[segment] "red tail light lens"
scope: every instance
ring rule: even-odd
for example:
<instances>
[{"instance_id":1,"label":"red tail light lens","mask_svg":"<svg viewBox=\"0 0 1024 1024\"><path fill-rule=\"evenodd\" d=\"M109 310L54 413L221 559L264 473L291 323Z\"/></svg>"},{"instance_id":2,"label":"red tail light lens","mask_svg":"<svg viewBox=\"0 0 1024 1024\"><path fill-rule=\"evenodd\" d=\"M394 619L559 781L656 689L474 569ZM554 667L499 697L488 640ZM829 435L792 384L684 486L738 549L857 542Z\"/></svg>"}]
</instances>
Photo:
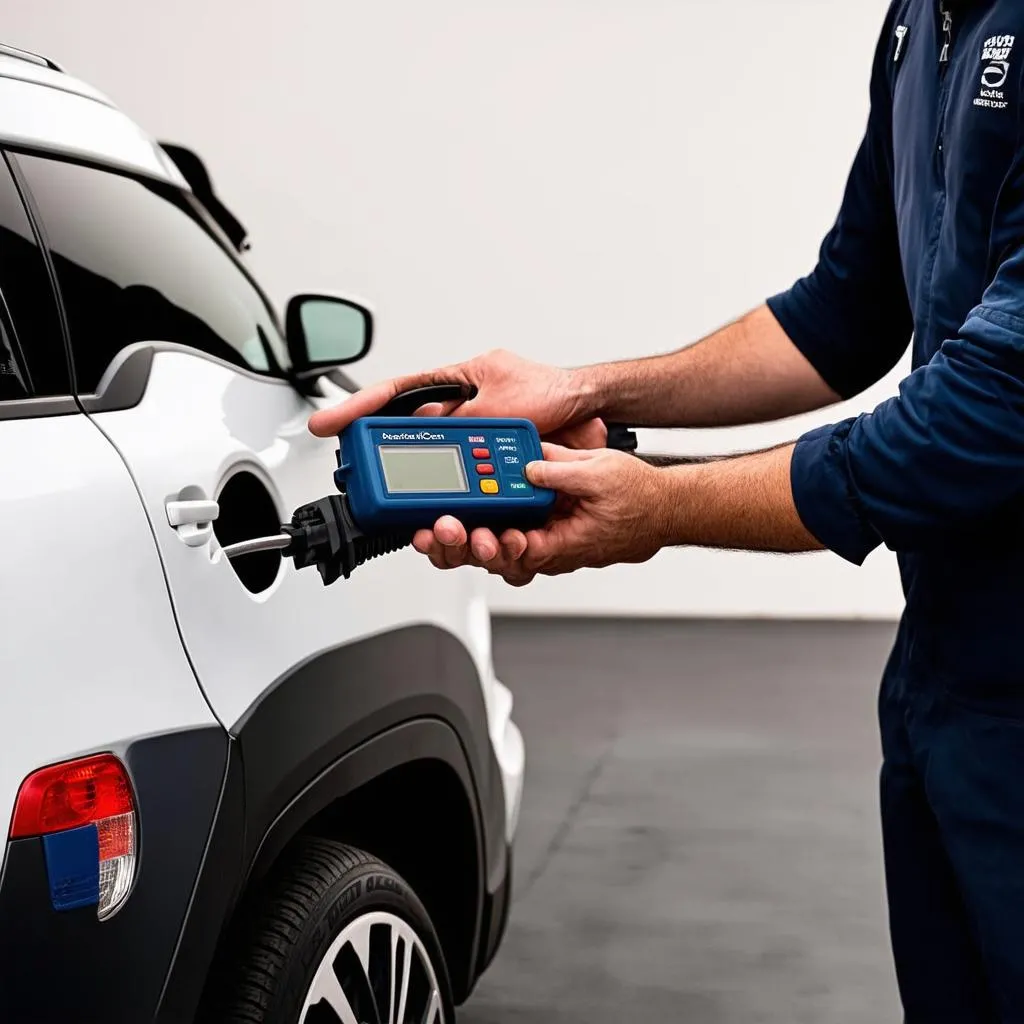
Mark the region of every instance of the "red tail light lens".
<instances>
[{"instance_id":1,"label":"red tail light lens","mask_svg":"<svg viewBox=\"0 0 1024 1024\"><path fill-rule=\"evenodd\" d=\"M131 788L126 769L116 756L105 754L43 768L29 776L22 785L17 796L9 838L17 838L44 835L77 827L131 812L134 808Z\"/></svg>"}]
</instances>

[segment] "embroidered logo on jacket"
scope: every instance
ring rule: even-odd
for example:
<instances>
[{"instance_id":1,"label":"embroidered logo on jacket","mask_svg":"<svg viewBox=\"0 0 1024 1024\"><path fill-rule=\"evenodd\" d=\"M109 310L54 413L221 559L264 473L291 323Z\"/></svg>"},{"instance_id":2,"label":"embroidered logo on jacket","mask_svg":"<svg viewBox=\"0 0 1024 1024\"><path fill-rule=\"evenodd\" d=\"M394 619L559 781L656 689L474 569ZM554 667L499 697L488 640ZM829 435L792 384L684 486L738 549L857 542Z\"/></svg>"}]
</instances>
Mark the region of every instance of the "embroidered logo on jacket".
<instances>
[{"instance_id":1,"label":"embroidered logo on jacket","mask_svg":"<svg viewBox=\"0 0 1024 1024\"><path fill-rule=\"evenodd\" d=\"M1009 105L1002 89L1009 75L1010 60L1015 42L1015 35L997 35L986 40L983 47L982 58L983 68L981 76L981 93L974 101L975 106L993 109L1004 109Z\"/></svg>"}]
</instances>

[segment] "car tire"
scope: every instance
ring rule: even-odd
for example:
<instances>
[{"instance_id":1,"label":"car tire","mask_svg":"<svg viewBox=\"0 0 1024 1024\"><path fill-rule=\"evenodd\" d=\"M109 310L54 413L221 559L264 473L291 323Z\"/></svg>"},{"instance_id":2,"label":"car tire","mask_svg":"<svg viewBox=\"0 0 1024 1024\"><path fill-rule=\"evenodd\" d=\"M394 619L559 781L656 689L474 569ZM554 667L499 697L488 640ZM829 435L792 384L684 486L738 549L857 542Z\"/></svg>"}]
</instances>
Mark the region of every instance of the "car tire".
<instances>
[{"instance_id":1,"label":"car tire","mask_svg":"<svg viewBox=\"0 0 1024 1024\"><path fill-rule=\"evenodd\" d=\"M225 1024L362 1024L453 1024L454 1013L447 971L436 934L424 907L406 882L390 867L363 851L326 839L301 839L276 867L255 905L246 916L234 954L230 959L214 1019Z\"/></svg>"}]
</instances>

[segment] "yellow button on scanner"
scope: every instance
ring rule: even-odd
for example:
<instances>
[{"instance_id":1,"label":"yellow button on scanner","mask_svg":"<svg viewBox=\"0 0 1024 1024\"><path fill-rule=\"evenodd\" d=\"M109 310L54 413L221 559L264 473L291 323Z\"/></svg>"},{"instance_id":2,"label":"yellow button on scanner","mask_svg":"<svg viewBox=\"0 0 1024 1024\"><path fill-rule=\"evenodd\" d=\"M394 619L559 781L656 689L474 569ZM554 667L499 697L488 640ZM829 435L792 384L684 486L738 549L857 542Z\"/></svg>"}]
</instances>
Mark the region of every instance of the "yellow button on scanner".
<instances>
[{"instance_id":1,"label":"yellow button on scanner","mask_svg":"<svg viewBox=\"0 0 1024 1024\"><path fill-rule=\"evenodd\" d=\"M497 494L499 491L499 486L498 481L491 479L485 479L480 482L480 490L486 494Z\"/></svg>"}]
</instances>

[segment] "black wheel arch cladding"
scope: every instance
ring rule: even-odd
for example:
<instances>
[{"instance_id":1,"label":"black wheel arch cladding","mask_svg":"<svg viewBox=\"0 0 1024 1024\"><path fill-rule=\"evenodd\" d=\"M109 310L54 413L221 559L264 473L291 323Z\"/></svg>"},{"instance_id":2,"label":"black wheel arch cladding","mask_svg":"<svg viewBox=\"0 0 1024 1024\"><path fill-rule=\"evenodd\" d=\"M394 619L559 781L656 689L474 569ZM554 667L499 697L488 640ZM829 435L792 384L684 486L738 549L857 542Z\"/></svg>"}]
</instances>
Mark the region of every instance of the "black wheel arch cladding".
<instances>
[{"instance_id":1,"label":"black wheel arch cladding","mask_svg":"<svg viewBox=\"0 0 1024 1024\"><path fill-rule=\"evenodd\" d=\"M451 727L461 746L472 798L479 815L484 869L488 880L503 874L505 856L503 787L490 740L486 707L476 665L467 649L452 633L430 625L414 625L320 652L274 683L231 730L239 742L245 769L247 859L252 856L280 813L327 768L371 738L409 721L437 719Z\"/></svg>"},{"instance_id":2,"label":"black wheel arch cladding","mask_svg":"<svg viewBox=\"0 0 1024 1024\"><path fill-rule=\"evenodd\" d=\"M484 933L494 893L501 893L508 868L503 784L489 736L486 706L475 662L458 638L436 627L419 624L320 652L274 683L233 728L232 748L238 762L229 774L215 828L165 992L160 1022L191 1020L219 941L249 881L261 879L289 843L325 808L399 767L429 761L446 765L457 778L471 815L477 863L473 933L463 964L449 964L459 1002L472 988L489 936Z\"/></svg>"}]
</instances>

